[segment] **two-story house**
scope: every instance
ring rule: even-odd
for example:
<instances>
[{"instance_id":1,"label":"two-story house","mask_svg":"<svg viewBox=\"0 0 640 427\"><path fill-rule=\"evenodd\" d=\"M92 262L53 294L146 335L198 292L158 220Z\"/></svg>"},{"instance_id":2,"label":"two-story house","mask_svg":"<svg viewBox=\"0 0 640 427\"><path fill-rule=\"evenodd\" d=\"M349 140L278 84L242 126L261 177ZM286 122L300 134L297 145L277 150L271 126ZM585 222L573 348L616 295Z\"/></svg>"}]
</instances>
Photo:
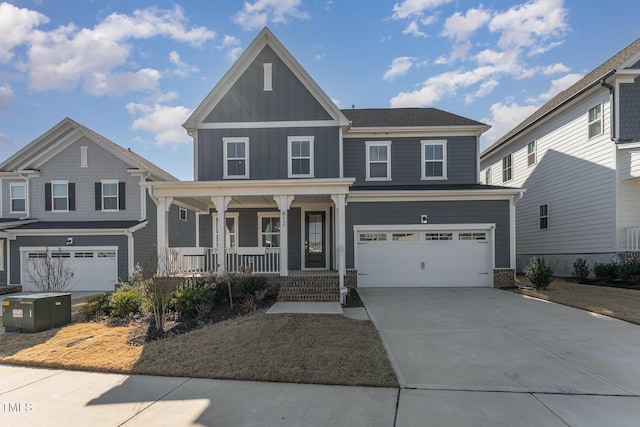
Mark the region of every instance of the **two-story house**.
<instances>
[{"instance_id":1,"label":"two-story house","mask_svg":"<svg viewBox=\"0 0 640 427\"><path fill-rule=\"evenodd\" d=\"M543 256L558 276L569 276L578 257L587 259L590 264L608 262L617 257L637 256L640 249L640 80L640 39L638 39L564 91L557 95L483 152L481 157L482 179L484 183L527 188L524 197L517 205L517 269L521 272L533 256Z\"/></svg>"},{"instance_id":2,"label":"two-story house","mask_svg":"<svg viewBox=\"0 0 640 427\"><path fill-rule=\"evenodd\" d=\"M209 260L202 265L215 270L236 271L241 265L251 267L254 272L287 276L335 274L344 290L344 281L361 286L492 286L495 273L513 277L514 259L514 200L521 190L479 184L479 138L490 126L437 109L339 109L267 27L263 29L183 125L194 139L194 182L155 181L145 184L158 204L158 249L168 246L165 212L170 203L179 203L198 211L200 254Z\"/></svg>"},{"instance_id":3,"label":"two-story house","mask_svg":"<svg viewBox=\"0 0 640 427\"><path fill-rule=\"evenodd\" d=\"M65 118L49 130L6 160L0 166L0 283L11 285L22 285L24 292L37 290L27 271L31 260L43 257L61 257L73 276L67 289L77 291L113 291L117 281L127 279L135 264L139 263L147 273L155 272L158 254L156 246L156 207L141 183L155 180L170 182L178 180L132 151L125 149L69 118ZM167 215L172 227L171 246L195 246L196 215L175 204Z\"/></svg>"}]
</instances>

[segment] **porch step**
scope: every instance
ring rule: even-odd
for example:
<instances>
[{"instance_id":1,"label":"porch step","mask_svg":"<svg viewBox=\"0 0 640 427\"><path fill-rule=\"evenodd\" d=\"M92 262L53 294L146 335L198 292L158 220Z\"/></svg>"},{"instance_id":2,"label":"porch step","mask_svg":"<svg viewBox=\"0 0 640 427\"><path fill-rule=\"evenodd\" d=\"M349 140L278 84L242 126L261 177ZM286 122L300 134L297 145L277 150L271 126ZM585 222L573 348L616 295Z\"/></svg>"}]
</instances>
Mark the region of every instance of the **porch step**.
<instances>
[{"instance_id":1,"label":"porch step","mask_svg":"<svg viewBox=\"0 0 640 427\"><path fill-rule=\"evenodd\" d=\"M339 301L339 280L337 276L290 276L283 280L278 295L278 301Z\"/></svg>"}]
</instances>

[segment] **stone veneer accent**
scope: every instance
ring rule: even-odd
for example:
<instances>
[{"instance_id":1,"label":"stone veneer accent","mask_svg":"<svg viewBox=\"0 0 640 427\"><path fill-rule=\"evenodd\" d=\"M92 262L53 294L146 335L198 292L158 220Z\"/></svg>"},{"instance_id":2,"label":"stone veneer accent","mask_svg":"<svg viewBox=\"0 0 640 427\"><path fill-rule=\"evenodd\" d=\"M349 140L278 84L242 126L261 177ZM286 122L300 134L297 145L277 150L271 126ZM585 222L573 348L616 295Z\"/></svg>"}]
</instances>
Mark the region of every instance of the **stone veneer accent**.
<instances>
[{"instance_id":1,"label":"stone veneer accent","mask_svg":"<svg viewBox=\"0 0 640 427\"><path fill-rule=\"evenodd\" d=\"M495 268L493 271L493 288L501 288L510 287L514 286L515 282L515 269L505 268Z\"/></svg>"},{"instance_id":2,"label":"stone veneer accent","mask_svg":"<svg viewBox=\"0 0 640 427\"><path fill-rule=\"evenodd\" d=\"M355 269L347 269L346 272L344 280L345 287L350 288L357 288L357 270Z\"/></svg>"}]
</instances>

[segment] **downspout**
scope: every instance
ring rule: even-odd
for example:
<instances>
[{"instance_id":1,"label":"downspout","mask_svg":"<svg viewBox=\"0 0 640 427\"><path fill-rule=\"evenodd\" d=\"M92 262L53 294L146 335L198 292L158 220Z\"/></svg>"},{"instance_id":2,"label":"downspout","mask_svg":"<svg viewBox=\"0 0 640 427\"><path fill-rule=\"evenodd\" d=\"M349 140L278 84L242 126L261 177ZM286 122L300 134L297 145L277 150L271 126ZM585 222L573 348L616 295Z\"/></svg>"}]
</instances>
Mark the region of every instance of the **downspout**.
<instances>
[{"instance_id":1,"label":"downspout","mask_svg":"<svg viewBox=\"0 0 640 427\"><path fill-rule=\"evenodd\" d=\"M612 85L606 82L603 78L600 83L602 87L608 89L610 93L609 95L610 99L610 114L611 118L610 123L611 121L610 128L610 138L614 143L618 144L618 138L614 135L616 135L616 128L615 124L616 122L616 118L615 89Z\"/></svg>"},{"instance_id":2,"label":"downspout","mask_svg":"<svg viewBox=\"0 0 640 427\"><path fill-rule=\"evenodd\" d=\"M30 218L30 196L29 179L28 177L16 171L21 178L24 179L25 183L25 189L26 195L25 193L26 214L26 218Z\"/></svg>"}]
</instances>

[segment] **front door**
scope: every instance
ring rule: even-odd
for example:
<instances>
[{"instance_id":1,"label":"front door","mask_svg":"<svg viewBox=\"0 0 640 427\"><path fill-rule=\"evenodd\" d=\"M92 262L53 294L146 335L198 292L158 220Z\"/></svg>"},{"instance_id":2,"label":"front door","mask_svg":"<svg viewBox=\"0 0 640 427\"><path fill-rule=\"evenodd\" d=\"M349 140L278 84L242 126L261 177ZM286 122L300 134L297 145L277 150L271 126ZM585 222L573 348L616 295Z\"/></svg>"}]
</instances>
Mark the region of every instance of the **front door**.
<instances>
[{"instance_id":1,"label":"front door","mask_svg":"<svg viewBox=\"0 0 640 427\"><path fill-rule=\"evenodd\" d=\"M326 247L325 224L325 212L321 211L309 211L305 213L305 239L304 243L305 251L305 268L326 268Z\"/></svg>"}]
</instances>

